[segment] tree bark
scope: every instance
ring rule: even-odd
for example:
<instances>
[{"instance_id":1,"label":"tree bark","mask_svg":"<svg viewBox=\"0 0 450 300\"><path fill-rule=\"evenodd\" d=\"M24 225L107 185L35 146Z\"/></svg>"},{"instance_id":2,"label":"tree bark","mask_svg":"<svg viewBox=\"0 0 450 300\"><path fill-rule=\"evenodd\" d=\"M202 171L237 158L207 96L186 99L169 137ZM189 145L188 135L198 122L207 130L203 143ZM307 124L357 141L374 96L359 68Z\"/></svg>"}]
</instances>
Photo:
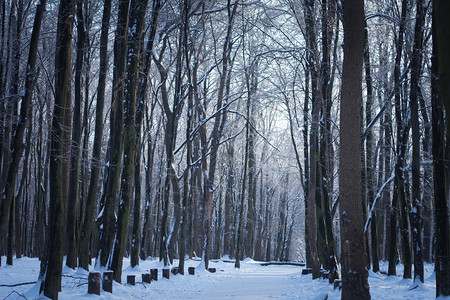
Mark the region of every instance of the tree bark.
<instances>
[{"instance_id":1,"label":"tree bark","mask_svg":"<svg viewBox=\"0 0 450 300\"><path fill-rule=\"evenodd\" d=\"M368 282L368 273L366 267L366 254L364 240L360 185L361 181L361 167L359 159L353 159L360 156L360 111L362 96L362 75L364 28L364 1L343 1L344 47L344 53L340 113L340 156L339 163L341 172L339 178L340 190L341 255L342 277L342 299L370 299L370 294Z\"/></svg>"},{"instance_id":2,"label":"tree bark","mask_svg":"<svg viewBox=\"0 0 450 300\"><path fill-rule=\"evenodd\" d=\"M62 264L64 251L65 211L67 196L66 184L68 180L68 166L70 157L66 148L67 144L67 137L70 137L70 124L71 102L71 62L72 42L73 18L75 11L75 4L73 0L60 0L58 18L55 63L55 102L52 120L50 159L50 196L49 219L49 233L47 262L45 268L45 275L41 284L41 289L44 293L44 295L52 299L58 299L58 293L61 289Z\"/></svg>"},{"instance_id":3,"label":"tree bark","mask_svg":"<svg viewBox=\"0 0 450 300\"><path fill-rule=\"evenodd\" d=\"M436 248L435 262L436 270L436 297L450 295L450 234L448 198L449 196L449 185L448 168L448 157L445 157L446 153L446 149L443 126L444 122L443 109L444 107L447 123L447 132L450 131L450 94L450 60L448 54L450 50L450 32L448 28L450 20L446 12L450 11L450 2L441 0L434 0L433 5L433 57L432 64L433 68L432 85L432 99L433 141L433 148L435 212ZM448 150L449 140L447 140L447 148Z\"/></svg>"}]
</instances>

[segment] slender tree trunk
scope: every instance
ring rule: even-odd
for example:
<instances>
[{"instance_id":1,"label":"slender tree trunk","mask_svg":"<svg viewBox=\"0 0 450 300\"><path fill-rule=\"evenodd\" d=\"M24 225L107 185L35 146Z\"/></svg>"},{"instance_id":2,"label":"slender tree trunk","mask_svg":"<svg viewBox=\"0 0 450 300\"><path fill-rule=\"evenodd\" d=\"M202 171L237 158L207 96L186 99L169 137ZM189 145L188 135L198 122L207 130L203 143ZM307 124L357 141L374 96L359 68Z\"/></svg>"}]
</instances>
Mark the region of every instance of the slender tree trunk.
<instances>
[{"instance_id":1,"label":"slender tree trunk","mask_svg":"<svg viewBox=\"0 0 450 300\"><path fill-rule=\"evenodd\" d=\"M166 83L168 76L168 72L162 64L162 58L166 47L164 45L158 59L154 54L154 60L160 73L161 83L161 99L163 108L166 118L166 123L164 137L164 143L166 155L166 168L164 184L164 189L162 201L162 216L160 228L161 232L160 241L160 261L164 260L164 265L168 266L173 259L173 254L174 244L177 239L176 235L178 234L179 224L181 218L180 197L180 188L176 172L173 165L175 145L177 135L179 114L181 109L181 56L181 41L179 41L178 49L177 53L175 98L171 109L169 102L169 97ZM169 232L169 215L170 187L171 183L173 192L174 213L173 230ZM166 44L168 40L164 40L163 43Z\"/></svg>"},{"instance_id":2,"label":"slender tree trunk","mask_svg":"<svg viewBox=\"0 0 450 300\"><path fill-rule=\"evenodd\" d=\"M433 243L434 245L433 237L434 233L433 228L434 224L433 205L433 194L434 190L432 186L433 170L433 165L425 165L423 173L423 196L422 201L423 205L423 258L425 262L429 263L433 262L432 256ZM420 85L419 87L419 99L420 109L424 125L424 132L422 140L423 158L426 162L432 160L431 147L432 142L431 121L427 111L425 100L421 92Z\"/></svg>"},{"instance_id":3,"label":"slender tree trunk","mask_svg":"<svg viewBox=\"0 0 450 300\"><path fill-rule=\"evenodd\" d=\"M226 37L223 45L222 60L222 68L221 75L219 79L218 97L216 108L218 112L214 119L214 123L210 138L211 142L211 148L209 158L209 169L207 169L205 153L202 153L203 158L202 169L204 177L205 204L203 221L204 237L205 237L202 258L204 262L205 269L209 268L210 246L212 239L211 223L212 219L213 194L218 151L223 128L226 121L226 110L222 110L226 102L227 91L230 83L231 60L230 60L232 48L232 31L239 0L233 3L229 0L227 2L228 20ZM235 260L238 261L238 255ZM205 143L202 144L203 148Z\"/></svg>"},{"instance_id":4,"label":"slender tree trunk","mask_svg":"<svg viewBox=\"0 0 450 300\"><path fill-rule=\"evenodd\" d=\"M389 262L388 275L396 275L397 256L398 244L397 238L398 230L397 222L399 197L401 193L399 190L399 181L403 180L400 173L399 158L401 148L400 145L402 138L402 128L400 106L401 99L400 98L400 62L402 53L403 41L403 36L405 28L407 3L407 0L402 0L401 15L398 37L396 43L396 55L394 69L394 83L395 105L395 111L397 127L397 151L395 161L395 174L394 187L390 215L390 239Z\"/></svg>"},{"instance_id":5,"label":"slender tree trunk","mask_svg":"<svg viewBox=\"0 0 450 300\"><path fill-rule=\"evenodd\" d=\"M247 111L246 116L246 138L244 160L242 186L241 190L240 199L240 207L238 224L237 233L236 249L235 258L235 268L240 268L240 261L242 253L243 237L244 210L245 198L245 193L247 181L248 163L249 142L250 126L250 99L248 97L246 107Z\"/></svg>"},{"instance_id":6,"label":"slender tree trunk","mask_svg":"<svg viewBox=\"0 0 450 300\"><path fill-rule=\"evenodd\" d=\"M250 127L249 136L248 169L248 182L247 215L246 231L245 256L253 258L255 236L256 214L256 191L257 179L256 168L255 145L255 136L254 129ZM257 92L258 80L256 72L258 71L258 61L249 66L245 73L247 89L248 89L248 99L250 107L249 120L250 123L254 124L255 105L254 95Z\"/></svg>"},{"instance_id":7,"label":"slender tree trunk","mask_svg":"<svg viewBox=\"0 0 450 300\"><path fill-rule=\"evenodd\" d=\"M227 147L227 157L228 167L227 165L228 170L226 187L225 194L225 210L224 241L224 254L231 255L231 244L233 243L232 238L232 208L234 181L235 176L233 171L234 157L234 147L231 143Z\"/></svg>"},{"instance_id":8,"label":"slender tree trunk","mask_svg":"<svg viewBox=\"0 0 450 300\"><path fill-rule=\"evenodd\" d=\"M188 45L188 34L190 29L189 22L189 13L191 6L190 0L184 0L183 11L183 17L184 21L183 30L183 39L184 55L186 62L188 85L188 103L186 123L187 123L186 128L186 167L183 176L183 195L181 229L179 245L179 272L184 275L185 260L186 252L186 243L187 235L186 237L187 228L189 205L191 194L189 190L189 178L191 171L192 145L191 132L191 128L193 120L194 103L193 94L193 86L192 77L190 63L190 55Z\"/></svg>"},{"instance_id":9,"label":"slender tree trunk","mask_svg":"<svg viewBox=\"0 0 450 300\"><path fill-rule=\"evenodd\" d=\"M23 140L24 132L27 126L26 121L28 118L28 104L20 117L18 112L19 94L19 74L21 51L21 36L22 28L23 0L19 0L11 6L11 13L9 25L10 37L12 40L12 59L10 67L11 69L11 76L9 86L9 95L1 100L6 103L6 114L4 117L6 121L4 136L5 140L1 141L4 148L3 161L2 179L0 183L0 189L3 195L0 204L0 236L5 236L6 226L9 226L8 239L7 264L12 266L15 218L14 214L16 203L15 197L16 191L16 180L20 162L24 149ZM20 119L24 119L19 137L17 131L19 125ZM0 239L0 247L1 247L4 239ZM15 151L19 151L16 155Z\"/></svg>"},{"instance_id":10,"label":"slender tree trunk","mask_svg":"<svg viewBox=\"0 0 450 300\"><path fill-rule=\"evenodd\" d=\"M22 172L22 177L20 181L16 197L15 198L15 243L16 257L21 258L23 254L27 255L26 250L28 245L27 240L27 232L28 218L27 218L29 198L26 191L29 187L28 185L29 179L28 177L31 172L30 167L32 164L29 159L32 146L31 138L33 133L33 107L29 107L28 117L29 121L27 125L27 134L25 140L25 151Z\"/></svg>"},{"instance_id":11,"label":"slender tree trunk","mask_svg":"<svg viewBox=\"0 0 450 300\"><path fill-rule=\"evenodd\" d=\"M100 42L100 59L99 78L97 92L96 114L95 125L95 131L92 158L91 167L91 173L86 203L86 208L84 220L81 225L79 256L79 266L85 270L89 270L90 258L90 245L92 230L94 223L94 215L97 197L101 164L101 151L103 136L103 114L106 83L106 79L108 64L107 48L109 31L109 27L111 12L111 0L105 0L104 5Z\"/></svg>"},{"instance_id":12,"label":"slender tree trunk","mask_svg":"<svg viewBox=\"0 0 450 300\"><path fill-rule=\"evenodd\" d=\"M146 186L145 190L146 194L144 222L143 229L143 235L141 243L141 258L146 259L150 252L150 213L152 209L152 178L154 159L154 154L156 146L152 141L157 137L159 130L159 125L157 131L157 132L154 138L150 136L150 129L152 125L154 106L152 103L151 110L151 116L148 115L148 110L146 110L146 119L148 135L147 158L148 159L146 173ZM160 8L160 0L153 0L152 5L153 10L152 11L150 34L145 53L144 58L143 76L141 78L139 87L138 102L142 107L139 113L143 115L143 109L147 107L147 94L152 56L153 47ZM139 164L136 169L136 174L140 171ZM139 114L136 122L139 122Z\"/></svg>"},{"instance_id":13,"label":"slender tree trunk","mask_svg":"<svg viewBox=\"0 0 450 300\"><path fill-rule=\"evenodd\" d=\"M421 213L422 207L421 190L420 186L421 182L421 176L420 163L421 159L420 140L419 107L418 102L421 67L420 66L422 60L423 36L423 28L425 21L425 15L426 13L424 0L417 0L417 14L415 28L413 49L411 65L411 81L410 102L411 112L412 134L412 209L411 213L414 260L414 280L420 280L423 284L424 280L424 276L422 236L422 226Z\"/></svg>"},{"instance_id":14,"label":"slender tree trunk","mask_svg":"<svg viewBox=\"0 0 450 300\"><path fill-rule=\"evenodd\" d=\"M83 0L77 0L77 46L75 72L75 91L73 115L73 120L71 150L69 189L69 195L67 213L67 254L66 265L70 268L74 269L77 265L77 248L78 250L77 230L79 198L79 184L81 129L81 112L82 90L82 78L83 64L85 53L85 47L86 34L85 23L83 13Z\"/></svg>"},{"instance_id":15,"label":"slender tree trunk","mask_svg":"<svg viewBox=\"0 0 450 300\"><path fill-rule=\"evenodd\" d=\"M367 93L367 98L365 111L366 117L365 127L369 125L372 121L372 109L374 94L373 96L373 91L371 70L370 57L369 40L367 26L365 22L364 37L364 58L365 74ZM373 135L370 130L366 138L366 188L369 207L373 207L374 195L374 188L375 184L374 177L373 154ZM370 229L372 272L379 272L378 240L377 225L377 213L375 208L371 214L370 219L371 225Z\"/></svg>"},{"instance_id":16,"label":"slender tree trunk","mask_svg":"<svg viewBox=\"0 0 450 300\"><path fill-rule=\"evenodd\" d=\"M318 76L315 63L316 50L316 46L314 14L314 1L308 0L305 5L305 14L306 30L308 38L308 46L312 52L309 56L308 65L309 73L311 77L311 96L312 112L311 127L309 135L309 172L305 170L309 175L308 184L307 219L308 238L309 250L311 257L312 276L314 280L320 276L320 263L318 255L317 244L316 206L316 174L317 170L316 165L318 138L318 127L320 107L318 103L317 94L318 94L317 85ZM303 134L306 135L306 129Z\"/></svg>"},{"instance_id":17,"label":"slender tree trunk","mask_svg":"<svg viewBox=\"0 0 450 300\"><path fill-rule=\"evenodd\" d=\"M10 113L11 135L10 140L13 141L15 132L17 125L17 121L19 97L19 88L20 82L19 75L21 51L21 37L23 13L23 0L18 0L15 6L16 8L14 22L10 22L10 26L14 26L14 29L12 45L12 50L13 58L11 63L12 71L10 82L9 95ZM13 182L14 190L14 197L11 203L9 218L9 224L7 254L7 265L13 265L14 242L15 236L16 215L15 217L16 205L18 209L19 207L16 196L16 182ZM9 152L11 149L8 147L5 149ZM10 157L14 154L10 154L6 156Z\"/></svg>"}]
</instances>

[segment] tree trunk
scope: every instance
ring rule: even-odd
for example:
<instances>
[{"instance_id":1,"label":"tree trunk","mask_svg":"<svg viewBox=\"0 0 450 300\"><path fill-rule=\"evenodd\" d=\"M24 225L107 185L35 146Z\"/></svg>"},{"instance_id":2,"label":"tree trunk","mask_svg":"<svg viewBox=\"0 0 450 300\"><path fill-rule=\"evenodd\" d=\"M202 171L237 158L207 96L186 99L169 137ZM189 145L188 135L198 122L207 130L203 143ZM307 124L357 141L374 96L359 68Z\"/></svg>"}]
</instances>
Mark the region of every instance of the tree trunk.
<instances>
[{"instance_id":1,"label":"tree trunk","mask_svg":"<svg viewBox=\"0 0 450 300\"><path fill-rule=\"evenodd\" d=\"M235 257L235 268L240 268L240 261L242 253L243 237L244 210L245 198L245 193L247 181L248 163L249 143L250 121L250 98L248 98L246 105L247 112L246 113L246 140L245 147L243 172L242 185L240 197L240 205L238 225L237 232L236 250Z\"/></svg>"},{"instance_id":2,"label":"tree trunk","mask_svg":"<svg viewBox=\"0 0 450 300\"><path fill-rule=\"evenodd\" d=\"M19 98L19 87L20 83L19 79L21 48L22 16L23 14L23 0L19 0L11 5L11 14L9 24L9 30L15 32L10 32L12 43L12 52L13 56L10 67L11 73L9 92L8 97L2 100L6 103L6 115L2 116L6 120L4 136L5 140L1 141L4 148L3 161L4 165L1 173L0 188L3 194L0 203L0 236L5 236L5 230L9 220L9 236L7 256L7 264L12 264L15 219L14 213L15 209L16 180L20 162L24 149L23 140L24 132L27 126L26 122L28 118L28 104L25 109L19 116L18 110ZM18 119L22 119L22 128L19 129ZM17 129L21 130L20 136L17 136ZM3 243L3 238L0 242L0 248ZM19 151L16 155L15 151ZM15 13L12 9L15 8Z\"/></svg>"},{"instance_id":3,"label":"tree trunk","mask_svg":"<svg viewBox=\"0 0 450 300\"><path fill-rule=\"evenodd\" d=\"M61 0L59 8L58 19L55 62L55 102L52 120L50 166L50 192L49 227L53 230L49 230L48 253L45 275L42 281L41 289L44 293L44 295L52 299L58 299L58 293L61 289L62 264L64 251L65 211L67 196L66 184L68 180L68 166L70 157L66 147L67 141L70 136L70 124L71 102L71 63L72 41L73 19L75 6L73 0Z\"/></svg>"},{"instance_id":4,"label":"tree trunk","mask_svg":"<svg viewBox=\"0 0 450 300\"><path fill-rule=\"evenodd\" d=\"M235 1L233 5L229 0L227 2L228 20L226 37L223 45L222 60L222 69L219 81L217 104L216 108L218 112L215 116L214 123L210 138L211 142L209 160L209 169L207 169L206 160L206 152L202 153L202 169L204 177L204 183L205 199L203 224L204 234L203 253L202 258L204 262L205 269L207 270L209 265L210 251L210 246L212 239L211 225L212 217L213 196L215 175L218 151L223 128L226 121L226 110L222 110L226 102L225 96L229 96L226 92L230 84L231 57L232 45L232 31L239 0ZM205 143L203 142L201 147L205 147ZM238 261L237 255L235 260Z\"/></svg>"},{"instance_id":5,"label":"tree trunk","mask_svg":"<svg viewBox=\"0 0 450 300\"><path fill-rule=\"evenodd\" d=\"M402 0L401 16L398 37L396 43L396 55L394 69L394 84L395 106L395 112L397 128L397 151L395 161L395 177L393 194L390 215L390 239L389 262L388 275L396 275L397 255L398 243L397 239L398 227L397 222L399 197L402 193L399 189L399 181L403 182L403 180L400 173L399 158L401 148L400 146L402 139L402 127L400 107L401 100L400 97L400 63L401 59L406 18L407 2L406 0Z\"/></svg>"},{"instance_id":6,"label":"tree trunk","mask_svg":"<svg viewBox=\"0 0 450 300\"><path fill-rule=\"evenodd\" d=\"M308 70L311 80L311 94L312 112L311 127L309 135L309 159L309 172L306 168L307 164L305 164L305 172L308 173L308 196L307 205L305 205L306 211L308 238L309 250L311 258L312 278L315 279L320 276L320 263L318 255L317 244L316 206L316 174L317 170L316 166L318 137L318 127L320 107L318 101L318 92L317 88L318 76L315 63L316 49L315 27L314 16L314 1L308 0L305 4L305 18L308 47L312 50L312 54L308 54ZM307 112L305 107L304 112L304 117L307 118ZM307 134L306 127L303 134ZM307 105L305 101L305 106Z\"/></svg>"},{"instance_id":7,"label":"tree trunk","mask_svg":"<svg viewBox=\"0 0 450 300\"><path fill-rule=\"evenodd\" d=\"M77 250L78 248L77 231L79 196L80 147L81 139L81 112L82 90L82 75L85 50L86 31L83 13L83 0L77 0L77 46L75 72L75 91L73 115L72 140L71 145L70 173L69 184L69 195L67 213L67 254L66 265L70 268L74 269L77 265Z\"/></svg>"},{"instance_id":8,"label":"tree trunk","mask_svg":"<svg viewBox=\"0 0 450 300\"><path fill-rule=\"evenodd\" d=\"M339 163L341 172L339 177L340 187L341 256L342 276L342 299L370 299L370 294L368 282L368 273L366 267L366 257L365 244L360 242L364 239L360 188L361 178L361 167L359 159L353 159L360 156L360 112L362 93L362 74L364 31L364 1L344 1L343 6L344 44L343 49L344 53L340 113L340 156Z\"/></svg>"},{"instance_id":9,"label":"tree trunk","mask_svg":"<svg viewBox=\"0 0 450 300\"><path fill-rule=\"evenodd\" d=\"M365 125L367 128L372 121L373 92L372 81L370 59L369 39L368 34L367 25L365 22L364 37L364 58L365 74L367 93L367 98L365 112L366 116ZM374 178L373 153L373 135L370 129L367 135L366 140L366 188L369 207L373 207L374 195L374 189L375 183ZM372 210L370 218L371 225L370 229L372 272L379 272L378 240L377 225L377 215L376 208Z\"/></svg>"},{"instance_id":10,"label":"tree trunk","mask_svg":"<svg viewBox=\"0 0 450 300\"><path fill-rule=\"evenodd\" d=\"M442 123L444 125L443 106L445 109L447 124L447 132L450 131L450 94L450 79L448 75L450 72L450 60L448 54L450 50L450 32L448 29L450 19L448 17L447 13L450 9L450 4L448 1L436 0L433 3L433 61L432 91L434 91L432 99L433 139L434 184L435 190L435 207L436 253L435 257L436 275L436 297L443 296L450 296L450 254L449 213L448 200L449 194L448 189L449 185L448 170L448 157L445 157L446 151L446 146L444 142L444 133ZM447 149L450 142L447 138Z\"/></svg>"},{"instance_id":11,"label":"tree trunk","mask_svg":"<svg viewBox=\"0 0 450 300\"><path fill-rule=\"evenodd\" d=\"M128 234L128 227L130 212L130 207L133 197L135 173L135 165L140 163L140 157L136 157L136 148L140 148L140 144L136 144L136 105L138 81L138 73L139 69L141 37L144 24L144 19L148 0L131 0L129 16L129 29L127 42L126 73L123 132L122 130L124 148L123 155L123 165L121 181L121 187L119 199L117 230L111 267L114 272L114 280L121 283L122 268ZM132 248L131 267L138 265L139 259L138 255L139 251L140 211L140 196L135 203L135 216L133 225L134 231L131 243Z\"/></svg>"},{"instance_id":12,"label":"tree trunk","mask_svg":"<svg viewBox=\"0 0 450 300\"><path fill-rule=\"evenodd\" d=\"M111 12L111 0L105 0L104 5L100 42L100 59L99 78L97 92L96 114L95 125L95 134L93 148L91 167L91 174L86 202L86 207L84 220L81 225L79 256L79 266L85 270L89 270L90 258L90 251L89 253L92 230L93 225L94 227L94 215L97 198L100 169L101 167L100 161L101 159L101 151L103 136L103 114L106 83L106 79L108 64L107 48L109 31L109 27Z\"/></svg>"},{"instance_id":13,"label":"tree trunk","mask_svg":"<svg viewBox=\"0 0 450 300\"><path fill-rule=\"evenodd\" d=\"M114 44L114 61L113 84L113 93L111 102L110 123L111 128L110 133L110 141L108 145L111 154L107 158L108 173L106 181L106 185L102 201L103 205L102 212L102 218L100 227L99 248L100 266L111 267L107 265L109 259L115 238L116 228L115 215L114 211L116 204L117 195L120 185L120 178L122 162L123 146L123 137L122 133L124 118L124 113L123 109L125 97L125 75L128 32L129 0L119 0L119 6L118 17L116 34Z\"/></svg>"},{"instance_id":14,"label":"tree trunk","mask_svg":"<svg viewBox=\"0 0 450 300\"><path fill-rule=\"evenodd\" d=\"M187 238L186 234L187 230L188 214L191 195L192 195L189 189L189 179L191 168L192 149L191 128L193 120L194 103L193 94L193 86L192 77L190 63L190 56L188 45L188 36L190 28L189 23L189 13L191 5L189 0L184 0L183 10L183 39L184 55L186 62L188 85L188 104L186 122L187 123L186 128L186 167L183 176L183 195L181 229L179 245L179 272L184 275L185 260L186 252L186 242Z\"/></svg>"},{"instance_id":15,"label":"tree trunk","mask_svg":"<svg viewBox=\"0 0 450 300\"><path fill-rule=\"evenodd\" d=\"M418 102L421 68L423 41L423 28L425 21L425 17L426 13L424 0L419 0L417 3L417 14L415 28L413 50L411 61L411 81L410 102L411 112L412 134L412 209L411 213L412 225L413 247L414 257L414 280L420 280L423 284L424 280L424 275L422 237L422 227L421 212L422 208L421 193L421 176L420 163L421 159L420 140L419 107Z\"/></svg>"},{"instance_id":16,"label":"tree trunk","mask_svg":"<svg viewBox=\"0 0 450 300\"><path fill-rule=\"evenodd\" d=\"M233 199L234 177L233 167L234 161L233 163L234 157L233 159L234 153L234 145L231 144L227 146L227 166L228 170L226 187L225 194L225 220L224 231L224 255L231 255L231 244L233 243L232 238L232 209L233 205L232 203Z\"/></svg>"}]
</instances>

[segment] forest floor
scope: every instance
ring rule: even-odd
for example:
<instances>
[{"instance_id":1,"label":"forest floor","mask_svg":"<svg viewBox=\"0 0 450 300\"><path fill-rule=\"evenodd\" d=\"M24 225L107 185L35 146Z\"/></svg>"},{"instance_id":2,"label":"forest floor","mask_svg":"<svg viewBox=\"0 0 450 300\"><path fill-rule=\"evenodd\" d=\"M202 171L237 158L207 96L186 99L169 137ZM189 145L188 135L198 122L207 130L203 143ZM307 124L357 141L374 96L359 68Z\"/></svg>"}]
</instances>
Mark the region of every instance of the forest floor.
<instances>
[{"instance_id":1,"label":"forest floor","mask_svg":"<svg viewBox=\"0 0 450 300\"><path fill-rule=\"evenodd\" d=\"M83 270L73 270L63 267L62 291L58 294L60 299L126 299L130 300L145 299L291 299L324 299L327 294L329 299L340 299L341 291L333 289L333 285L322 279L311 281L311 275L300 275L303 267L286 265L275 265L263 266L258 262L248 259L242 261L240 269L235 269L233 263L221 261L211 262L209 266L217 269L217 273L209 273L200 267L196 269L195 275L171 275L170 280L162 278L161 269L158 275L159 280L150 284L142 283L141 274L152 268L161 268L162 264L155 260L141 261L138 268L130 269L129 260L125 258L122 281L126 283L126 275L136 274L136 286L113 283L113 294L101 291L101 296L87 295L87 272ZM398 277L384 275L380 273L369 272L369 280L372 299L435 299L435 281L433 273L433 265L425 265L425 284L412 288L413 284L411 280L402 279L402 266L398 264L397 271ZM10 287L3 286L24 283L35 282L39 274L39 260L26 257L14 260L14 266L5 266L7 260L2 256L2 267L0 267L0 299L38 299L38 284L29 284ZM200 262L195 260L188 260L185 265L197 267ZM387 271L387 262L380 265L382 271ZM176 260L174 266L179 265Z\"/></svg>"}]
</instances>

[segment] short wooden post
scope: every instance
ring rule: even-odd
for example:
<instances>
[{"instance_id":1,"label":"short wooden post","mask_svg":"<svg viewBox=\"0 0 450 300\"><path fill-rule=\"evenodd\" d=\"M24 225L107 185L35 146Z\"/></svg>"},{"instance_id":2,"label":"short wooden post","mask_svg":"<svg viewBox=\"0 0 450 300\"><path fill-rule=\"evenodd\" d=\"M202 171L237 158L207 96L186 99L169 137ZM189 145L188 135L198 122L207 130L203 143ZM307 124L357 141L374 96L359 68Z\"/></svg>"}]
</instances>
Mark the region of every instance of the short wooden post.
<instances>
[{"instance_id":1,"label":"short wooden post","mask_svg":"<svg viewBox=\"0 0 450 300\"><path fill-rule=\"evenodd\" d=\"M216 268L208 268L208 271L212 273L215 273L216 272Z\"/></svg>"},{"instance_id":2,"label":"short wooden post","mask_svg":"<svg viewBox=\"0 0 450 300\"><path fill-rule=\"evenodd\" d=\"M170 279L170 269L164 268L166 269L162 269L162 273L164 278Z\"/></svg>"},{"instance_id":3,"label":"short wooden post","mask_svg":"<svg viewBox=\"0 0 450 300\"><path fill-rule=\"evenodd\" d=\"M112 289L113 277L114 272L110 270L106 271L104 271L103 274L102 287L104 291L112 293Z\"/></svg>"},{"instance_id":4,"label":"short wooden post","mask_svg":"<svg viewBox=\"0 0 450 300\"><path fill-rule=\"evenodd\" d=\"M312 269L310 268L306 268L302 270L302 275L312 274L310 273L312 273Z\"/></svg>"},{"instance_id":5,"label":"short wooden post","mask_svg":"<svg viewBox=\"0 0 450 300\"><path fill-rule=\"evenodd\" d=\"M127 275L127 284L131 285L135 285L135 275Z\"/></svg>"},{"instance_id":6,"label":"short wooden post","mask_svg":"<svg viewBox=\"0 0 450 300\"><path fill-rule=\"evenodd\" d=\"M100 272L90 272L88 276L88 294L93 294L100 295L101 276Z\"/></svg>"},{"instance_id":7,"label":"short wooden post","mask_svg":"<svg viewBox=\"0 0 450 300\"><path fill-rule=\"evenodd\" d=\"M171 269L171 271L173 275L177 275L179 272L179 268L177 267L175 267Z\"/></svg>"},{"instance_id":8,"label":"short wooden post","mask_svg":"<svg viewBox=\"0 0 450 300\"><path fill-rule=\"evenodd\" d=\"M150 270L151 274L151 280L157 281L158 279L158 269L152 269Z\"/></svg>"},{"instance_id":9,"label":"short wooden post","mask_svg":"<svg viewBox=\"0 0 450 300\"><path fill-rule=\"evenodd\" d=\"M145 273L143 274L142 275L142 282L145 283L143 282L147 283L151 283L151 274L149 273Z\"/></svg>"},{"instance_id":10,"label":"short wooden post","mask_svg":"<svg viewBox=\"0 0 450 300\"><path fill-rule=\"evenodd\" d=\"M333 283L333 287L334 289L339 288L340 291L342 287L342 281L338 279L335 279Z\"/></svg>"},{"instance_id":11,"label":"short wooden post","mask_svg":"<svg viewBox=\"0 0 450 300\"><path fill-rule=\"evenodd\" d=\"M320 274L321 278L326 279L330 278L329 277L329 272L325 270L320 270Z\"/></svg>"},{"instance_id":12,"label":"short wooden post","mask_svg":"<svg viewBox=\"0 0 450 300\"><path fill-rule=\"evenodd\" d=\"M188 271L189 275L195 275L195 267L188 267Z\"/></svg>"}]
</instances>

